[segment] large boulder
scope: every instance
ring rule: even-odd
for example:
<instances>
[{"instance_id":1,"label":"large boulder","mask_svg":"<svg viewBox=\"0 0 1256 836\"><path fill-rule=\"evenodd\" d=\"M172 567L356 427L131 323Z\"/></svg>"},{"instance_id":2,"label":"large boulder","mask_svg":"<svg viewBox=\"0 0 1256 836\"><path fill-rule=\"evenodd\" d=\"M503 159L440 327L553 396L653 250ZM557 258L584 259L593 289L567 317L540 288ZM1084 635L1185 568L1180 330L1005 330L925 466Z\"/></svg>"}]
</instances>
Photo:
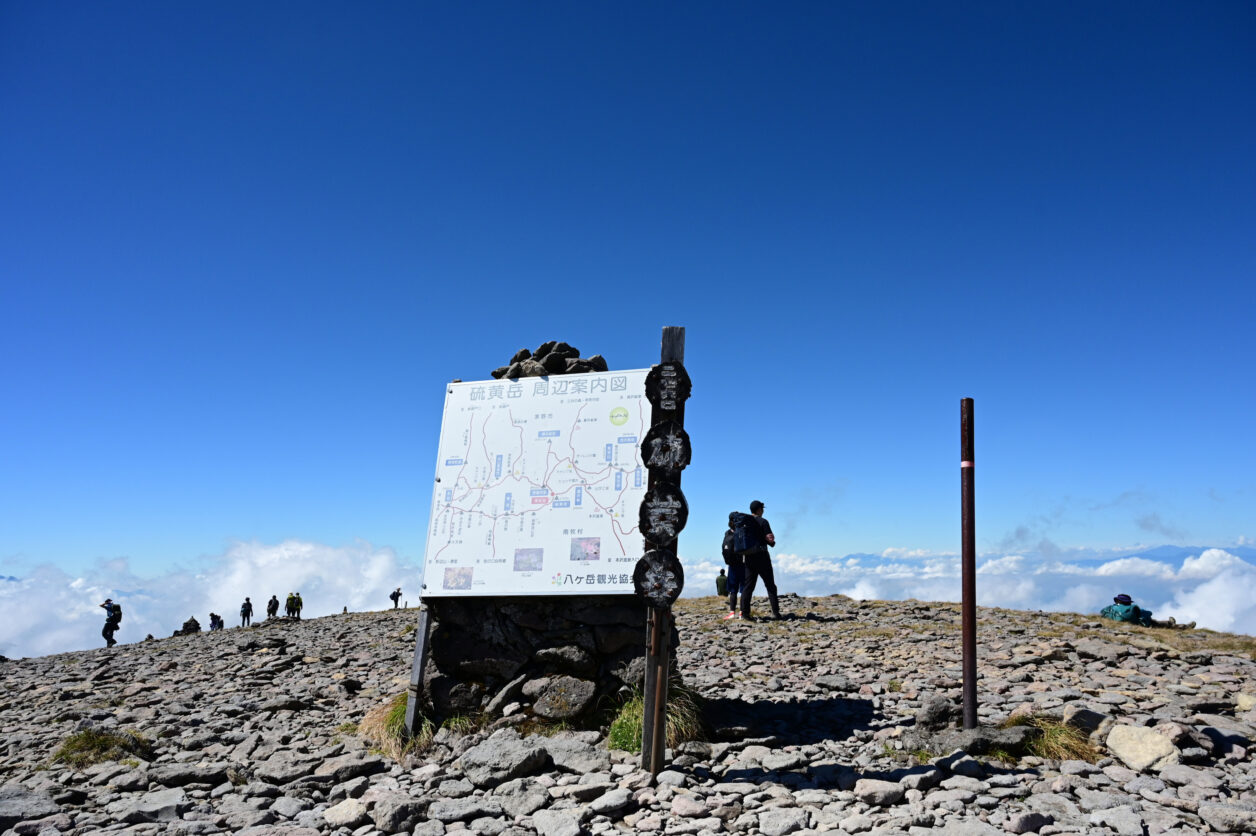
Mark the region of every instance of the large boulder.
<instances>
[{"instance_id":1,"label":"large boulder","mask_svg":"<svg viewBox=\"0 0 1256 836\"><path fill-rule=\"evenodd\" d=\"M496 733L487 740L463 753L460 759L461 766L468 779L478 787L493 787L512 779L538 773L550 765L550 757L544 748L524 740L513 729L505 729Z\"/></svg>"},{"instance_id":2,"label":"large boulder","mask_svg":"<svg viewBox=\"0 0 1256 836\"><path fill-rule=\"evenodd\" d=\"M553 720L564 720L573 718L581 714L591 703L596 693L596 685L590 681L569 676L558 676L551 679L533 706L533 711L539 716Z\"/></svg>"},{"instance_id":3,"label":"large boulder","mask_svg":"<svg viewBox=\"0 0 1256 836\"><path fill-rule=\"evenodd\" d=\"M1136 771L1157 770L1179 761L1180 752L1168 738L1154 730L1146 727L1121 724L1113 726L1106 739L1106 745L1113 755L1128 767Z\"/></svg>"}]
</instances>

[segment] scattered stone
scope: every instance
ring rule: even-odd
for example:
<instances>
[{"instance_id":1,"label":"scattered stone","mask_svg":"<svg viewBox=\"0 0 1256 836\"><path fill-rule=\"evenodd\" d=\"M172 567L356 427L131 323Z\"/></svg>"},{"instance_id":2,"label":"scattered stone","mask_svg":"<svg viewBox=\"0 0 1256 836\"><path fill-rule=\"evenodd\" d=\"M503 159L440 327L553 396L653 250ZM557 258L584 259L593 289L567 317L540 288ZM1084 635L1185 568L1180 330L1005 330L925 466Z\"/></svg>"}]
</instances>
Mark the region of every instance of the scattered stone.
<instances>
[{"instance_id":1,"label":"scattered stone","mask_svg":"<svg viewBox=\"0 0 1256 836\"><path fill-rule=\"evenodd\" d=\"M1138 771L1161 769L1178 761L1180 752L1169 739L1153 730L1145 727L1122 724L1112 726L1106 740L1107 748L1129 768Z\"/></svg>"}]
</instances>

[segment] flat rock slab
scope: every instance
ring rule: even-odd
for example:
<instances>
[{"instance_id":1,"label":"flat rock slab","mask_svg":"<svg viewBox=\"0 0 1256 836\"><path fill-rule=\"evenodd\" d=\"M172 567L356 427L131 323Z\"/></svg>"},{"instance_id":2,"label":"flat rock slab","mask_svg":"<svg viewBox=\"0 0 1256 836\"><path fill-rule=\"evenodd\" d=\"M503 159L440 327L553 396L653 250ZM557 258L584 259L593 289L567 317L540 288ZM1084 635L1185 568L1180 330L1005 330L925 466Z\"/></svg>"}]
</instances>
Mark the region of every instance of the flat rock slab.
<instances>
[{"instance_id":1,"label":"flat rock slab","mask_svg":"<svg viewBox=\"0 0 1256 836\"><path fill-rule=\"evenodd\" d=\"M6 784L0 788L0 831L7 830L19 822L40 819L60 812L60 808L48 795L31 791L17 784Z\"/></svg>"}]
</instances>

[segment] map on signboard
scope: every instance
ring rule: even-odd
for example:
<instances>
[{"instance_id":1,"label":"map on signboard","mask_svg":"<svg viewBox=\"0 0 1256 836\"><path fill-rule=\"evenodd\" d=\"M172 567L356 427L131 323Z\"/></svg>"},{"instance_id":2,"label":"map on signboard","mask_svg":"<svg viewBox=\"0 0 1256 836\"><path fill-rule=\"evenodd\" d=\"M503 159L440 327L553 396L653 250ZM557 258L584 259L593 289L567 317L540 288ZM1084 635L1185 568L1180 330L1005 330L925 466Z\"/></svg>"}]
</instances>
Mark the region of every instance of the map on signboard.
<instances>
[{"instance_id":1,"label":"map on signboard","mask_svg":"<svg viewBox=\"0 0 1256 836\"><path fill-rule=\"evenodd\" d=\"M645 548L638 526L640 505L647 489L648 474L639 447L649 424L651 408L643 393L647 369L448 384L444 411L424 569L423 596L633 593L633 568Z\"/></svg>"}]
</instances>

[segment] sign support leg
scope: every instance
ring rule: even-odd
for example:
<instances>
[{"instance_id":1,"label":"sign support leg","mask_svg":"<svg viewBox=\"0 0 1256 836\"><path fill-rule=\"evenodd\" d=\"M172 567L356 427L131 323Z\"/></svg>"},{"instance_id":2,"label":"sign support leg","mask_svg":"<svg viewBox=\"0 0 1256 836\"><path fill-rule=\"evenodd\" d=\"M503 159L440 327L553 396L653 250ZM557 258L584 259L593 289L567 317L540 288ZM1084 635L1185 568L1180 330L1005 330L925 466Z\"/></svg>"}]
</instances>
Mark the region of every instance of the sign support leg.
<instances>
[{"instance_id":1,"label":"sign support leg","mask_svg":"<svg viewBox=\"0 0 1256 836\"><path fill-rule=\"evenodd\" d=\"M405 718L405 728L412 737L419 731L417 727L422 716L420 709L422 690L422 679L428 650L429 612L426 606L421 604L416 632L416 646L413 659L411 677L407 692L407 706Z\"/></svg>"}]
</instances>

